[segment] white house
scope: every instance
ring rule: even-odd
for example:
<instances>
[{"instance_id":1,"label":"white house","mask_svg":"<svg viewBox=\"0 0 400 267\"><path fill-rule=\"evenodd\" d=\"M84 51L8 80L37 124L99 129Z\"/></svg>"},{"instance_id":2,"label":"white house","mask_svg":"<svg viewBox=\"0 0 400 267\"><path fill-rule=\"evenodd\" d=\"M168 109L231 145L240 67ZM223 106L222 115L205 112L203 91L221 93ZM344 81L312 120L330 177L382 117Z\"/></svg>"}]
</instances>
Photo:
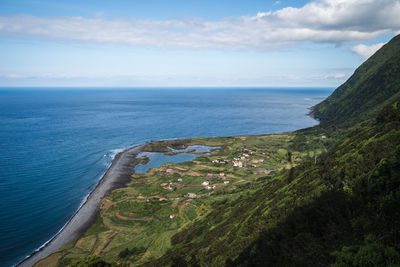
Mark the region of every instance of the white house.
<instances>
[{"instance_id":1,"label":"white house","mask_svg":"<svg viewBox=\"0 0 400 267\"><path fill-rule=\"evenodd\" d=\"M242 167L243 165L244 164L240 161L234 161L233 164L233 166L238 167Z\"/></svg>"}]
</instances>

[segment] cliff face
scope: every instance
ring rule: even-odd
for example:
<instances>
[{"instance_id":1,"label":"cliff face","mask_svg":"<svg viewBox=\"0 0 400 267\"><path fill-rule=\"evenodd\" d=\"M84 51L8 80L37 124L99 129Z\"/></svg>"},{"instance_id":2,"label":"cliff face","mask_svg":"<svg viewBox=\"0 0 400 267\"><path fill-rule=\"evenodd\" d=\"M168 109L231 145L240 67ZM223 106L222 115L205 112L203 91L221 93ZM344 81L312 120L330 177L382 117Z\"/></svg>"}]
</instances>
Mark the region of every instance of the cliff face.
<instances>
[{"instance_id":1,"label":"cliff face","mask_svg":"<svg viewBox=\"0 0 400 267\"><path fill-rule=\"evenodd\" d=\"M312 114L321 121L321 125L326 125L333 124L344 127L350 127L359 123L369 121L376 117L382 108L395 101L400 99L400 34L385 45L359 67L349 79L342 85L335 90L327 99L313 107Z\"/></svg>"}]
</instances>

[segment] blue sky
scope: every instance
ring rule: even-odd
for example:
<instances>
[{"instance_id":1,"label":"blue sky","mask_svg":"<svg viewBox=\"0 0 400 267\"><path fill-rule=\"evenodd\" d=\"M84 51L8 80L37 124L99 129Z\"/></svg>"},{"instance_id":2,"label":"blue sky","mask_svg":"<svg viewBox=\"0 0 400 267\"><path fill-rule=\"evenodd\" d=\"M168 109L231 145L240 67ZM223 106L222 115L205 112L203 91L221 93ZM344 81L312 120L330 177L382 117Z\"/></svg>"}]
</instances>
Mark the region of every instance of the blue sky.
<instances>
[{"instance_id":1,"label":"blue sky","mask_svg":"<svg viewBox=\"0 0 400 267\"><path fill-rule=\"evenodd\" d=\"M269 1L243 0L163 1L159 0L135 1L15 1L1 0L0 8L0 86L111 86L133 87L186 86L197 87L206 86L239 87L243 86L266 87L320 86L335 87L344 82L365 59L400 31L400 23L397 18L400 13L400 0L359 0Z\"/></svg>"}]
</instances>

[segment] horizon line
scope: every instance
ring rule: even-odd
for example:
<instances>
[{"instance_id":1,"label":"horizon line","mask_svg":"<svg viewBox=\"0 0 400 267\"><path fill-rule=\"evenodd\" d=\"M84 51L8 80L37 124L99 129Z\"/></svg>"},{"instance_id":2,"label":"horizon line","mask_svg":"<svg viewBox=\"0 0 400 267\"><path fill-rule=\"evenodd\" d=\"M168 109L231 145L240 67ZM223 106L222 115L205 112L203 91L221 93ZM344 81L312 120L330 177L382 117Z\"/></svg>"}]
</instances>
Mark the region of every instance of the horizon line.
<instances>
[{"instance_id":1,"label":"horizon line","mask_svg":"<svg viewBox=\"0 0 400 267\"><path fill-rule=\"evenodd\" d=\"M0 90L3 89L47 89L51 88L58 89L91 89L89 88L98 89L281 89L304 88L327 89L337 88L337 86L84 86L86 85L80 86L56 86L46 85L44 86L0 86Z\"/></svg>"}]
</instances>

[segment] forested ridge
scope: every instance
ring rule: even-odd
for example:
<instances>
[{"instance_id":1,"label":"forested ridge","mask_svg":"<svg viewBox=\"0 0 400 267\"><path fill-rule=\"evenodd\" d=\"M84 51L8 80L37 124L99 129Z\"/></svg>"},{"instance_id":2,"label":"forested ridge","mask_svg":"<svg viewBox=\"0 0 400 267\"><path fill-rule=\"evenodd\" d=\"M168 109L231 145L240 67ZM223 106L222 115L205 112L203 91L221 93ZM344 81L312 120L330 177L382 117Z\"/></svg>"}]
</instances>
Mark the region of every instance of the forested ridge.
<instances>
[{"instance_id":1,"label":"forested ridge","mask_svg":"<svg viewBox=\"0 0 400 267\"><path fill-rule=\"evenodd\" d=\"M350 127L361 122L371 121L379 114L380 110L389 104L400 99L400 35L398 35L380 49L362 64L346 82L340 86L326 99L312 108L312 115L321 120L321 124L325 126L334 125L338 127Z\"/></svg>"}]
</instances>

